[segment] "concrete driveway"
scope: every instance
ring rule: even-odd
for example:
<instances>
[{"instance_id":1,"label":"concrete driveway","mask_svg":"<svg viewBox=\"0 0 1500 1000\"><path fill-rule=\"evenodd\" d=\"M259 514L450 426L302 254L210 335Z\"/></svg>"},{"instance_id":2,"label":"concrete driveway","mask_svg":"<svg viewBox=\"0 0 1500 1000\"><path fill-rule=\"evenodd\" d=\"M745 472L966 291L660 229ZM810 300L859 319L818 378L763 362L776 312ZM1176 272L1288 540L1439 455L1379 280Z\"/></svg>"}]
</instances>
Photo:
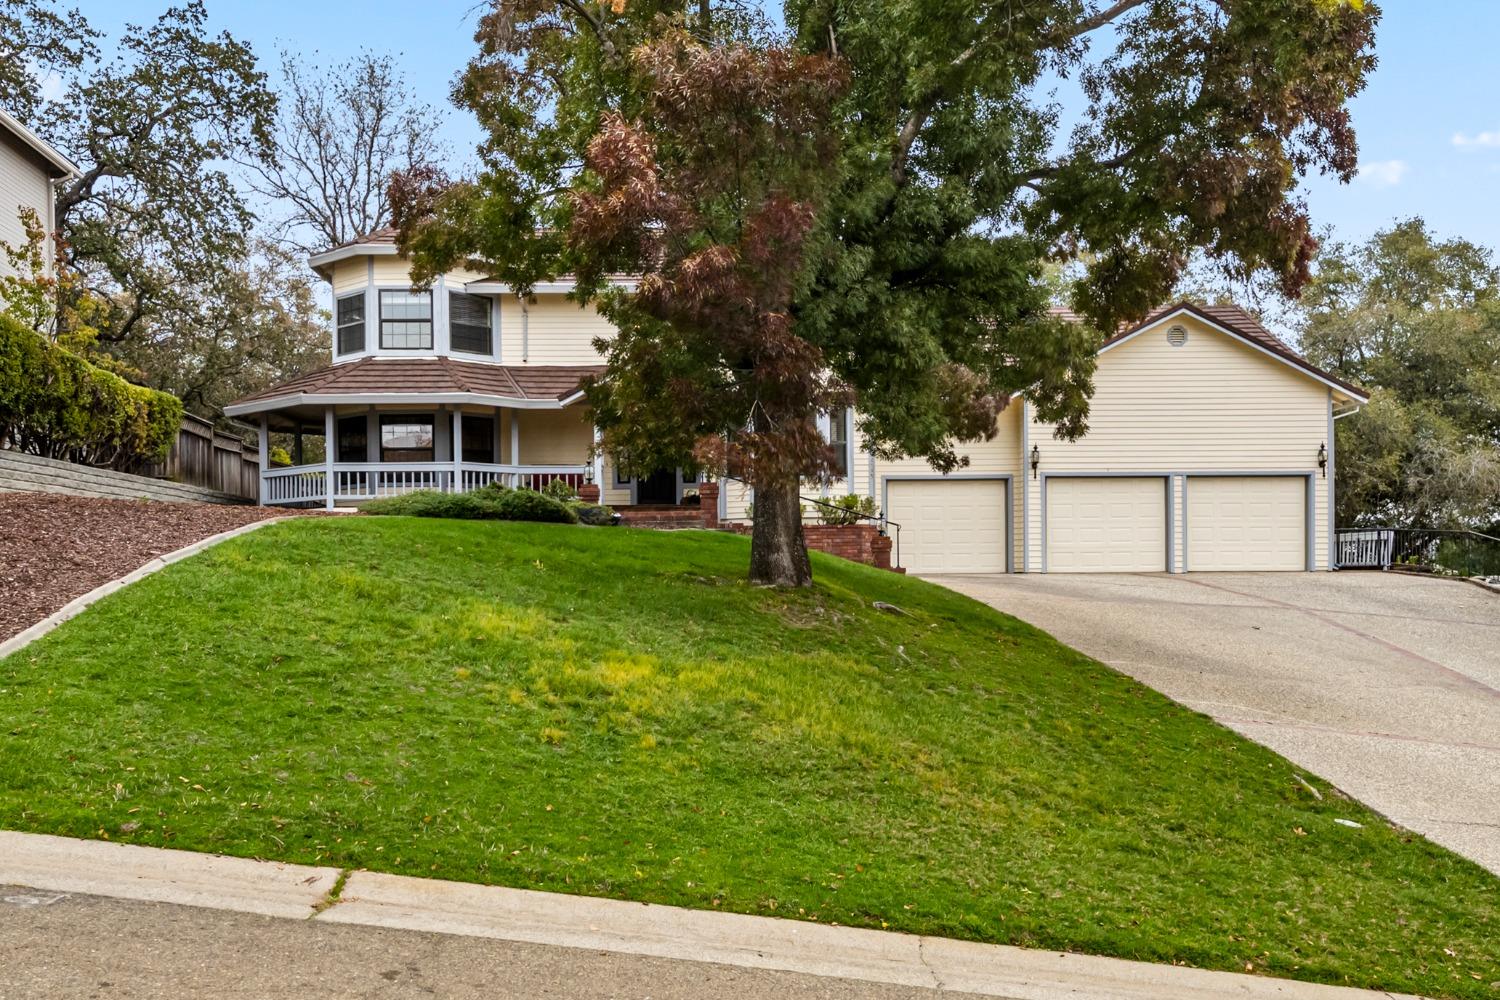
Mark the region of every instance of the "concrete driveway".
<instances>
[{"instance_id":1,"label":"concrete driveway","mask_svg":"<svg viewBox=\"0 0 1500 1000\"><path fill-rule=\"evenodd\" d=\"M933 576L932 580L1010 613L1283 755L1390 817L1500 874L1500 596L1463 582L1372 572L1270 574Z\"/></svg>"}]
</instances>

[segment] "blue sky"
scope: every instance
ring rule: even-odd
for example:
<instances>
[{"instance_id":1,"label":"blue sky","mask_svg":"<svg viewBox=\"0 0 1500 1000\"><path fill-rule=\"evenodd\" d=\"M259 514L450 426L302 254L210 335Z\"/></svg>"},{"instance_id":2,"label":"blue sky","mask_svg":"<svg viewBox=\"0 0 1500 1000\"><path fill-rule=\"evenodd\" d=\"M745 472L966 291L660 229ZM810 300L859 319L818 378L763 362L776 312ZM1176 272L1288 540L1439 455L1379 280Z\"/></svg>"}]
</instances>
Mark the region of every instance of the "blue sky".
<instances>
[{"instance_id":1,"label":"blue sky","mask_svg":"<svg viewBox=\"0 0 1500 1000\"><path fill-rule=\"evenodd\" d=\"M1422 214L1439 234L1466 237L1491 247L1500 247L1500 200L1491 195L1500 182L1500 108L1493 97L1500 88L1500 71L1492 53L1500 32L1500 5L1490 0L1444 0L1440 3L1387 0L1377 45L1381 65L1353 107L1364 167L1360 178L1345 187L1317 177L1309 181L1307 195L1317 226L1331 225L1337 238L1358 241L1398 218ZM460 165L474 145L477 132L465 113L446 104L449 84L469 56L476 0L371 0L313 3L302 0L206 0L214 23L249 41L270 65L280 46L335 62L365 48L399 53L410 82L427 101L446 110L442 133ZM113 34L128 20L154 19L168 0L78 0L93 23Z\"/></svg>"}]
</instances>

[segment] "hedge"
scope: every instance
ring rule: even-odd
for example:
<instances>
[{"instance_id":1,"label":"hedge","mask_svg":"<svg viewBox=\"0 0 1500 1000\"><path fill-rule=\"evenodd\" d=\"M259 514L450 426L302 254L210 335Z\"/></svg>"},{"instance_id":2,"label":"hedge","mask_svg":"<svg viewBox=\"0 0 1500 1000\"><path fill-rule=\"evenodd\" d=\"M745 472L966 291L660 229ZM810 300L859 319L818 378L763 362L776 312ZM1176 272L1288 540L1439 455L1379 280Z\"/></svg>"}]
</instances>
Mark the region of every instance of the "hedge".
<instances>
[{"instance_id":1,"label":"hedge","mask_svg":"<svg viewBox=\"0 0 1500 1000\"><path fill-rule=\"evenodd\" d=\"M466 519L532 521L554 523L577 523L578 517L568 505L554 498L529 490L492 490L487 488L466 493L456 494L433 491L421 491L369 501L360 506L366 514Z\"/></svg>"},{"instance_id":2,"label":"hedge","mask_svg":"<svg viewBox=\"0 0 1500 1000\"><path fill-rule=\"evenodd\" d=\"M183 413L182 401L168 394L132 384L62 348L8 316L0 314L0 447L93 465L127 468L165 460L179 432Z\"/></svg>"}]
</instances>

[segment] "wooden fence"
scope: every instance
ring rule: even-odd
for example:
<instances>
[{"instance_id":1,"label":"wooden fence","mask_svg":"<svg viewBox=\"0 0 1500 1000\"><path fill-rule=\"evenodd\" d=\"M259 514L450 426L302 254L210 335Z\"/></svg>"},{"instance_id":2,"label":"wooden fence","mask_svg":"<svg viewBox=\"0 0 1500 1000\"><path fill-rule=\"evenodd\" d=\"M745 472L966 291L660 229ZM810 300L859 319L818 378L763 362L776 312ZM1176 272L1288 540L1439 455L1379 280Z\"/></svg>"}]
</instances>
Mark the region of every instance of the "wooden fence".
<instances>
[{"instance_id":1,"label":"wooden fence","mask_svg":"<svg viewBox=\"0 0 1500 1000\"><path fill-rule=\"evenodd\" d=\"M253 501L258 499L260 468L258 454L235 435L216 430L212 421L185 413L177 439L164 463L156 463L143 470L145 475L200 487Z\"/></svg>"}]
</instances>

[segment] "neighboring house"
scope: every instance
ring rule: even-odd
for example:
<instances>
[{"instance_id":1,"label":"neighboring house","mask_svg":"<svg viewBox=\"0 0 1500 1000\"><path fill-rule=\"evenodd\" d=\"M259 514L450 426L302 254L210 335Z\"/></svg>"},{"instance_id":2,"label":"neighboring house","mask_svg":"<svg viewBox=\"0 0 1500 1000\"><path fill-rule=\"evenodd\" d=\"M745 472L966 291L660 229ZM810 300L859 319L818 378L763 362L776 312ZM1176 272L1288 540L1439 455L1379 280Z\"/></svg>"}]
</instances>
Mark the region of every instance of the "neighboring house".
<instances>
[{"instance_id":1,"label":"neighboring house","mask_svg":"<svg viewBox=\"0 0 1500 1000\"><path fill-rule=\"evenodd\" d=\"M79 168L6 112L0 109L0 240L16 248L26 244L26 234L20 215L26 209L34 210L48 234L49 242L46 264L50 272L53 257L50 240L56 229L54 190L56 181L80 174ZM6 258L0 253L0 273L14 273Z\"/></svg>"},{"instance_id":2,"label":"neighboring house","mask_svg":"<svg viewBox=\"0 0 1500 1000\"><path fill-rule=\"evenodd\" d=\"M898 564L914 572L1135 572L1225 569L1327 569L1330 564L1334 419L1367 401L1362 391L1312 366L1240 309L1183 305L1163 309L1111 339L1101 350L1087 436L1076 442L1058 441L1019 396L1002 411L994 439L967 445L968 467L943 477L920 460L880 461L859 445L848 410L823 419L824 435L841 450L846 476L828 486L809 488L808 496L871 495L898 533ZM453 272L415 291L389 229L311 258L310 264L332 285L335 314L330 366L229 405L225 414L260 421L263 457L270 431L327 436L326 462L265 471L263 502L345 504L412 489L469 490L492 482L539 487L554 479L601 486L602 502L615 506L681 504L699 489L693 470L667 469L633 479L591 452L595 438L579 383L603 368L593 341L613 330L592 308L569 301L570 281L539 285L524 302L506 286L481 274ZM748 521L753 494L732 481L718 494L720 521Z\"/></svg>"}]
</instances>

